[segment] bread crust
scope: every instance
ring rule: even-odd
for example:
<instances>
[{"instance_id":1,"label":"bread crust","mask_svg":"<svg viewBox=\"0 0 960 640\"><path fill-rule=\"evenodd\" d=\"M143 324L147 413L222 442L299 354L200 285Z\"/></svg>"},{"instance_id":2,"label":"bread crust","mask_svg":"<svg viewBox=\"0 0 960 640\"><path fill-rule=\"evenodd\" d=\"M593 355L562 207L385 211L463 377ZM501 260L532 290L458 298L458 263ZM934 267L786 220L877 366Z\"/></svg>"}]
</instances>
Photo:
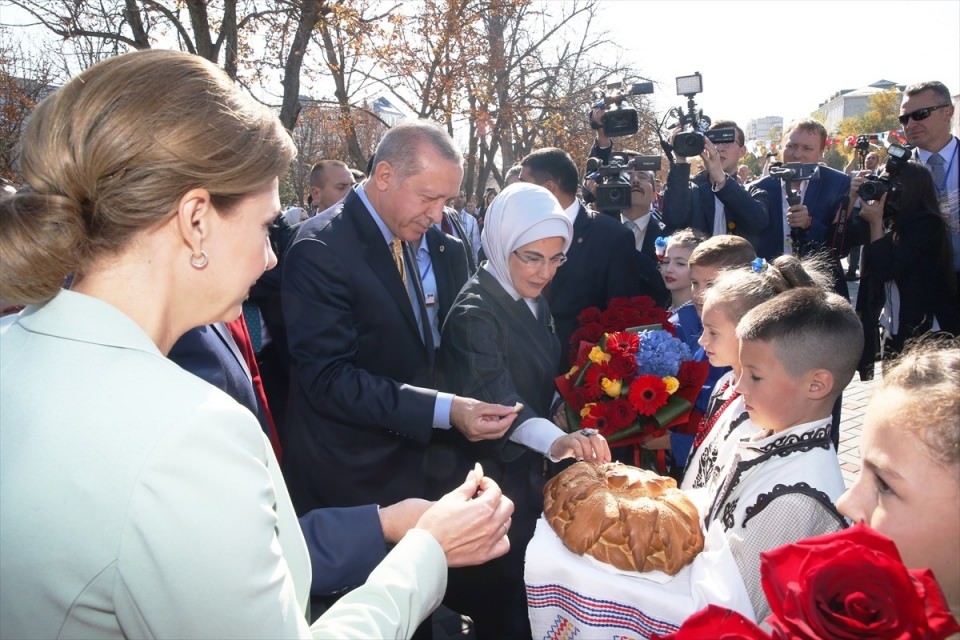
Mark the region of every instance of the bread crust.
<instances>
[{"instance_id":1,"label":"bread crust","mask_svg":"<svg viewBox=\"0 0 960 640\"><path fill-rule=\"evenodd\" d=\"M548 481L544 488L544 512L546 519L568 549L580 555L584 553L624 571L660 571L674 576L703 549L704 541L697 509L673 479L620 463L602 463L578 462Z\"/></svg>"}]
</instances>

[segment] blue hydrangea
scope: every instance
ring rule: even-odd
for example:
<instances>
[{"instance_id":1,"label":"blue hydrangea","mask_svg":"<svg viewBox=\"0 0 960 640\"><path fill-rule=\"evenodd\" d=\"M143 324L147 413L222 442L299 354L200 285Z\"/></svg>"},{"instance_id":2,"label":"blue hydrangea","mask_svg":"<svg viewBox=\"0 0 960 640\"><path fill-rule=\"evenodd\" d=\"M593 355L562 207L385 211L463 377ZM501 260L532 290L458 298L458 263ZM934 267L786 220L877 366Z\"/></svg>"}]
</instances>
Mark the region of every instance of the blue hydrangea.
<instances>
[{"instance_id":1,"label":"blue hydrangea","mask_svg":"<svg viewBox=\"0 0 960 640\"><path fill-rule=\"evenodd\" d=\"M648 330L640 333L640 347L636 355L638 366L638 375L651 374L659 377L676 376L683 361L692 360L692 355L688 345L665 330Z\"/></svg>"}]
</instances>

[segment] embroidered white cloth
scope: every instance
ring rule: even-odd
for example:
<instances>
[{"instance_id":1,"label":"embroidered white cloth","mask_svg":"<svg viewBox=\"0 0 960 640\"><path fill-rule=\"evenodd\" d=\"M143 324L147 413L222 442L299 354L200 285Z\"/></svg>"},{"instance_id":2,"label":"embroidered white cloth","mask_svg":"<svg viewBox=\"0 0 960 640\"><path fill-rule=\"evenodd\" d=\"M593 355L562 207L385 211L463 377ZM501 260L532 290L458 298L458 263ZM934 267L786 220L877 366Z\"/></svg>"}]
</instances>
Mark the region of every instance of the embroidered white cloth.
<instances>
[{"instance_id":1,"label":"embroidered white cloth","mask_svg":"<svg viewBox=\"0 0 960 640\"><path fill-rule=\"evenodd\" d=\"M704 550L686 567L672 577L661 572L637 573L624 572L586 556L580 556L568 550L542 516L526 552L525 578L532 635L534 639L613 638L620 640L648 639L652 634L665 634L676 630L692 614L710 604L728 607L753 620L753 608L737 567L720 527L715 527L706 537Z\"/></svg>"}]
</instances>

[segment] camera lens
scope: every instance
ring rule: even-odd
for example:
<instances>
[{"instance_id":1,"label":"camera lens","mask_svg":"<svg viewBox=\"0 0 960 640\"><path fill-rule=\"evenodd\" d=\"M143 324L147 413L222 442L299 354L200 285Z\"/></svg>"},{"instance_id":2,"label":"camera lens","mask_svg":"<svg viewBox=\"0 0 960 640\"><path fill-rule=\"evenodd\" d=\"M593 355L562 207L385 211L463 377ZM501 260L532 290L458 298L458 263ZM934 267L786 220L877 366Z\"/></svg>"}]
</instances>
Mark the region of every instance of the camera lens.
<instances>
[{"instance_id":1,"label":"camera lens","mask_svg":"<svg viewBox=\"0 0 960 640\"><path fill-rule=\"evenodd\" d=\"M880 199L887 190L887 185L879 180L869 180L860 185L858 190L858 194L861 199L870 201Z\"/></svg>"}]
</instances>

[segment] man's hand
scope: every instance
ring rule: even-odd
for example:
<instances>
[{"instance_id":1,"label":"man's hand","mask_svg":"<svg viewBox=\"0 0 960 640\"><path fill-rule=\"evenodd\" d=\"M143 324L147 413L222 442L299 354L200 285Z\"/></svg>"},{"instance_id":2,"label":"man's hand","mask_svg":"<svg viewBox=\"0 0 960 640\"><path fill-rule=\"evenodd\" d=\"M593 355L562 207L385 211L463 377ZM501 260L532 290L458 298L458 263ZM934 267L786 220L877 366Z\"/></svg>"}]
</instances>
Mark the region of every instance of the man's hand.
<instances>
[{"instance_id":1,"label":"man's hand","mask_svg":"<svg viewBox=\"0 0 960 640\"><path fill-rule=\"evenodd\" d=\"M482 440L497 439L503 436L516 418L517 413L515 407L508 407L503 405L486 403L470 398L455 396L452 403L450 420L453 427L457 428L469 441L474 442Z\"/></svg>"},{"instance_id":2,"label":"man's hand","mask_svg":"<svg viewBox=\"0 0 960 640\"><path fill-rule=\"evenodd\" d=\"M715 145L709 138L704 138L704 149L700 155L708 172L711 184L716 185L720 185L725 181L726 177L722 167L722 163Z\"/></svg>"},{"instance_id":3,"label":"man's hand","mask_svg":"<svg viewBox=\"0 0 960 640\"><path fill-rule=\"evenodd\" d=\"M600 463L610 462L611 456L608 443L600 434L587 435L583 430L557 438L550 447L550 455L555 461L571 457L581 460Z\"/></svg>"},{"instance_id":4,"label":"man's hand","mask_svg":"<svg viewBox=\"0 0 960 640\"><path fill-rule=\"evenodd\" d=\"M672 132L669 138L669 144L672 149L674 147L675 137L679 134L683 132L682 128L678 126ZM690 163L687 157L678 155L674 151L673 155L677 164L682 163Z\"/></svg>"},{"instance_id":5,"label":"man's hand","mask_svg":"<svg viewBox=\"0 0 960 640\"><path fill-rule=\"evenodd\" d=\"M395 504L379 508L379 516L385 541L392 544L398 542L409 530L415 526L425 512L436 503L418 498L409 498Z\"/></svg>"},{"instance_id":6,"label":"man's hand","mask_svg":"<svg viewBox=\"0 0 960 640\"><path fill-rule=\"evenodd\" d=\"M511 546L507 536L514 507L512 501L503 495L497 484L487 476L479 480L476 471L470 471L462 485L442 498L423 514L416 526L429 532L440 544L446 554L448 566L455 567L478 565L505 554Z\"/></svg>"},{"instance_id":7,"label":"man's hand","mask_svg":"<svg viewBox=\"0 0 960 640\"><path fill-rule=\"evenodd\" d=\"M807 207L801 203L788 208L788 212L786 216L787 223L791 228L808 229L812 224L812 219L809 214Z\"/></svg>"},{"instance_id":8,"label":"man's hand","mask_svg":"<svg viewBox=\"0 0 960 640\"><path fill-rule=\"evenodd\" d=\"M866 181L865 176L869 176L871 172L867 170L861 170L863 171L858 171L851 175L851 184L849 194L850 201L855 201L858 196L859 187Z\"/></svg>"},{"instance_id":9,"label":"man's hand","mask_svg":"<svg viewBox=\"0 0 960 640\"><path fill-rule=\"evenodd\" d=\"M604 106L591 110L591 120L597 128L597 141L598 147L604 149L611 146L611 140L605 133L603 129L603 117L607 110L605 106Z\"/></svg>"}]
</instances>

